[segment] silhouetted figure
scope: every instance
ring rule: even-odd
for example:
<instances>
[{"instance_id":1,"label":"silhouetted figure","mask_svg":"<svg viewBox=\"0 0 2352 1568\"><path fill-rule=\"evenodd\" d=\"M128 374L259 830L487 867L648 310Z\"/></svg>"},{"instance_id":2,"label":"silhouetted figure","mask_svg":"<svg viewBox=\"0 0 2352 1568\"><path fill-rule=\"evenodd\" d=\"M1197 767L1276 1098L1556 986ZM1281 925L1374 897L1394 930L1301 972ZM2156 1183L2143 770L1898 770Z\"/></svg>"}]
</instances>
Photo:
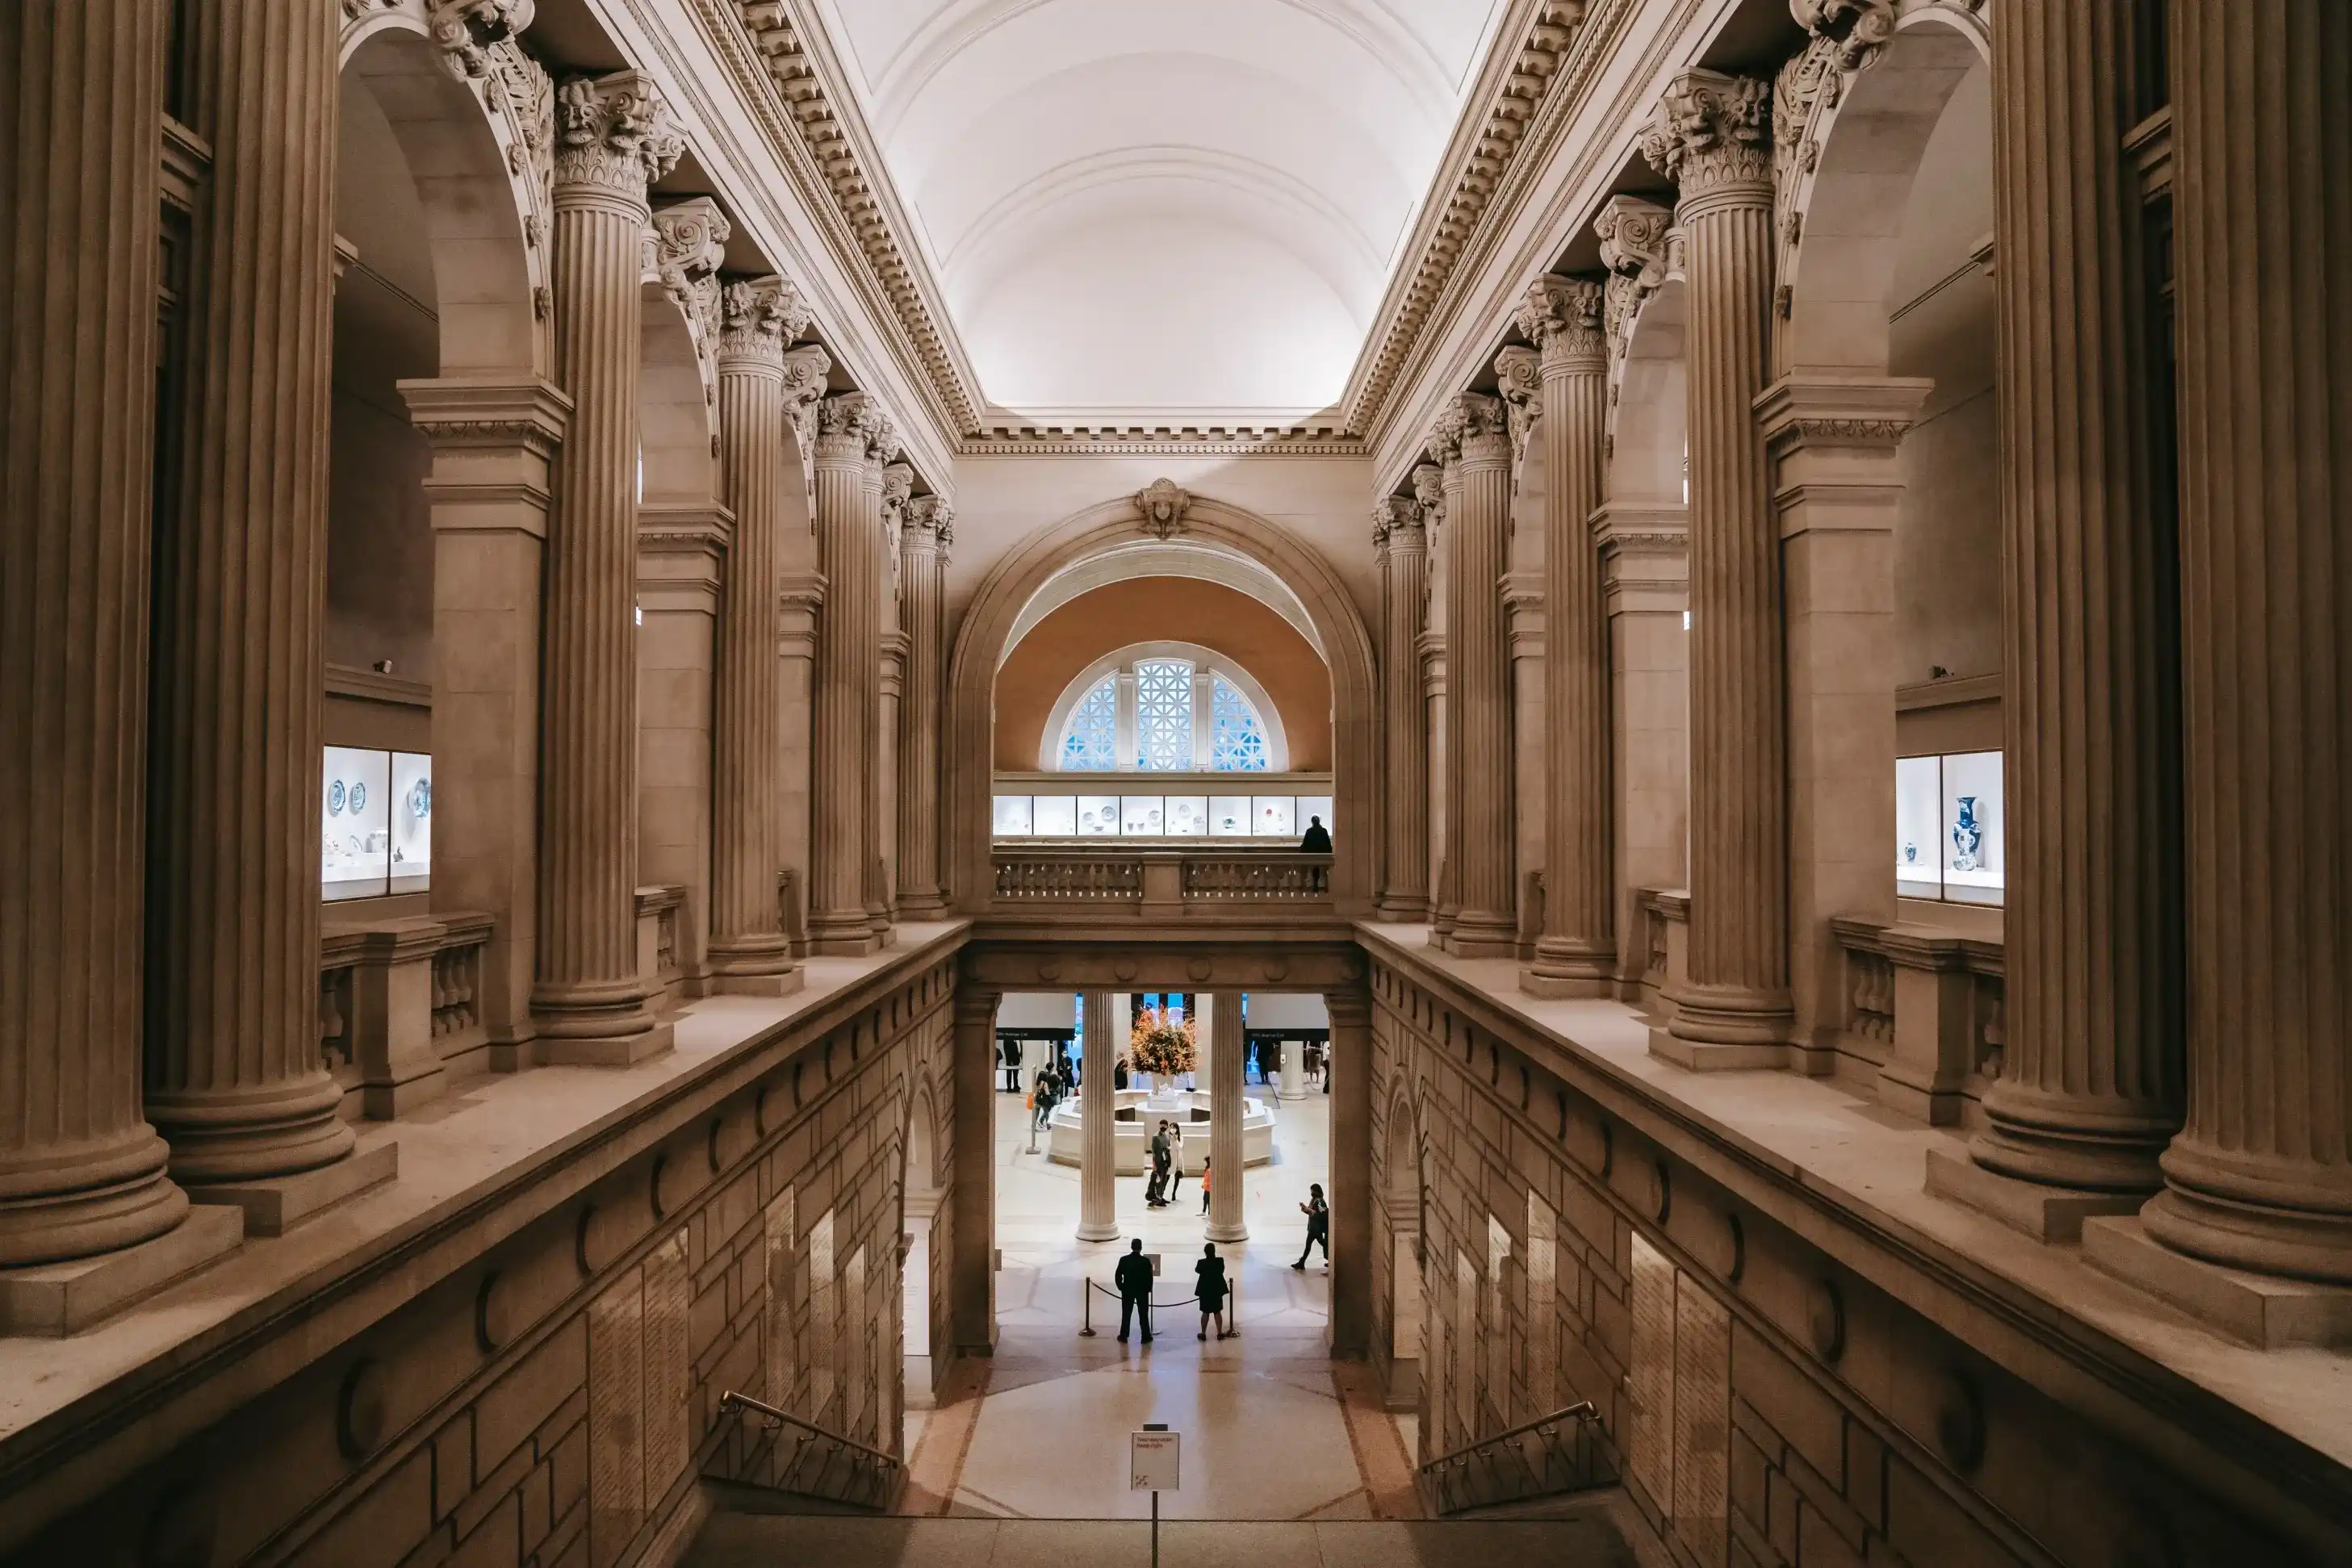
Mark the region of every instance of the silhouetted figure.
<instances>
[{"instance_id":1,"label":"silhouetted figure","mask_svg":"<svg viewBox=\"0 0 2352 1568\"><path fill-rule=\"evenodd\" d=\"M1153 1286L1151 1265L1142 1253L1142 1239L1132 1239L1129 1253L1119 1260L1114 1270L1114 1283L1120 1295L1121 1312L1118 1340L1125 1343L1129 1339L1130 1318L1139 1318L1142 1343L1149 1344L1152 1340L1150 1293Z\"/></svg>"},{"instance_id":2,"label":"silhouetted figure","mask_svg":"<svg viewBox=\"0 0 2352 1568\"><path fill-rule=\"evenodd\" d=\"M1201 1329L1195 1338L1207 1341L1210 1321L1213 1315L1219 1341L1227 1337L1224 1309L1228 1290L1224 1261L1217 1256L1214 1243L1204 1244L1202 1260L1196 1263L1197 1293L1202 1312Z\"/></svg>"},{"instance_id":3,"label":"silhouetted figure","mask_svg":"<svg viewBox=\"0 0 2352 1568\"><path fill-rule=\"evenodd\" d=\"M1303 836L1298 848L1303 852L1328 854L1333 851L1329 834L1321 822L1319 816L1311 816L1309 824Z\"/></svg>"}]
</instances>

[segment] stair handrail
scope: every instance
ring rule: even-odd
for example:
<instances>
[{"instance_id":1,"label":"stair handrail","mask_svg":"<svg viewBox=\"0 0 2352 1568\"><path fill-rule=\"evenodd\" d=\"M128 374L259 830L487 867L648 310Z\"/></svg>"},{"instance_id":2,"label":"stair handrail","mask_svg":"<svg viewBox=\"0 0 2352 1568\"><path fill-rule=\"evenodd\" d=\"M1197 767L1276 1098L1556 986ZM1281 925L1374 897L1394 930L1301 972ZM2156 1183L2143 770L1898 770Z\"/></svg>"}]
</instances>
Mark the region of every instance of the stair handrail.
<instances>
[{"instance_id":1,"label":"stair handrail","mask_svg":"<svg viewBox=\"0 0 2352 1568\"><path fill-rule=\"evenodd\" d=\"M1519 1497L1536 1495L1545 1484L1516 1441L1533 1435L1544 1439L1548 1458L1563 1427L1572 1424L1579 1438L1585 1438L1598 1420L1598 1412L1591 1401L1580 1401L1496 1434L1486 1436L1420 1465L1417 1478L1441 1513L1473 1504L1457 1503L1454 1497L1457 1483L1465 1479L1471 1464L1483 1461L1491 1473L1499 1457L1507 1453L1532 1482L1531 1490L1516 1494ZM1580 1490L1571 1485L1552 1490Z\"/></svg>"},{"instance_id":2,"label":"stair handrail","mask_svg":"<svg viewBox=\"0 0 2352 1568\"><path fill-rule=\"evenodd\" d=\"M719 1414L748 1413L760 1416L765 1431L777 1432L789 1426L831 1446L815 1479L821 1484L830 1473L835 1454L844 1454L851 1459L854 1471L862 1459L882 1498L887 1500L897 1483L894 1476L902 1469L901 1461L896 1457L749 1396L731 1390L722 1392L719 1406Z\"/></svg>"}]
</instances>

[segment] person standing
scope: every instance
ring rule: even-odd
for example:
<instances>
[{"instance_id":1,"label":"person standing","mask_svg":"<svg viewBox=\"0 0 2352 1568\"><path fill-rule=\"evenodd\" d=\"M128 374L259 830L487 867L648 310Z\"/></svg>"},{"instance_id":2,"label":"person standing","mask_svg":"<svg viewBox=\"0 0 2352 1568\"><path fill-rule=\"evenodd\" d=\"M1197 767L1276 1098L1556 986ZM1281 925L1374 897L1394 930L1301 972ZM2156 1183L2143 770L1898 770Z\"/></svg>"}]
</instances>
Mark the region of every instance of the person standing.
<instances>
[{"instance_id":1,"label":"person standing","mask_svg":"<svg viewBox=\"0 0 2352 1568\"><path fill-rule=\"evenodd\" d=\"M1166 1186L1171 1166L1171 1155L1168 1123L1162 1119L1156 1126L1150 1146L1150 1176L1147 1185L1147 1206L1152 1207L1163 1207L1166 1201Z\"/></svg>"},{"instance_id":2,"label":"person standing","mask_svg":"<svg viewBox=\"0 0 2352 1568\"><path fill-rule=\"evenodd\" d=\"M1307 1218L1307 1235L1300 1257L1292 1266L1294 1270L1304 1270L1310 1250L1321 1245L1325 1268L1329 1268L1328 1236L1328 1207L1320 1184L1310 1184L1310 1197L1298 1207Z\"/></svg>"},{"instance_id":3,"label":"person standing","mask_svg":"<svg viewBox=\"0 0 2352 1568\"><path fill-rule=\"evenodd\" d=\"M1119 1260L1114 1270L1114 1283L1120 1296L1121 1312L1118 1340L1123 1343L1129 1342L1131 1319L1139 1319L1142 1343L1149 1345L1152 1341L1151 1311L1152 1270L1149 1260L1142 1255L1143 1240L1136 1239L1131 1241L1129 1253Z\"/></svg>"},{"instance_id":4,"label":"person standing","mask_svg":"<svg viewBox=\"0 0 2352 1568\"><path fill-rule=\"evenodd\" d=\"M1163 1193L1163 1203L1173 1204L1181 1181L1182 1168L1183 1126L1180 1124L1168 1124L1171 1136L1171 1142L1168 1182Z\"/></svg>"},{"instance_id":5,"label":"person standing","mask_svg":"<svg viewBox=\"0 0 2352 1568\"><path fill-rule=\"evenodd\" d=\"M1201 1213L1204 1218L1210 1211L1213 1175L1213 1159L1204 1157L1203 1169L1200 1178L1201 1197Z\"/></svg>"},{"instance_id":6,"label":"person standing","mask_svg":"<svg viewBox=\"0 0 2352 1568\"><path fill-rule=\"evenodd\" d=\"M1196 1337L1206 1342L1211 1318L1214 1317L1218 1341L1227 1337L1224 1309L1229 1288L1223 1260L1219 1259L1214 1243L1205 1243L1203 1249L1203 1258L1196 1263L1197 1294L1202 1314L1201 1329Z\"/></svg>"}]
</instances>

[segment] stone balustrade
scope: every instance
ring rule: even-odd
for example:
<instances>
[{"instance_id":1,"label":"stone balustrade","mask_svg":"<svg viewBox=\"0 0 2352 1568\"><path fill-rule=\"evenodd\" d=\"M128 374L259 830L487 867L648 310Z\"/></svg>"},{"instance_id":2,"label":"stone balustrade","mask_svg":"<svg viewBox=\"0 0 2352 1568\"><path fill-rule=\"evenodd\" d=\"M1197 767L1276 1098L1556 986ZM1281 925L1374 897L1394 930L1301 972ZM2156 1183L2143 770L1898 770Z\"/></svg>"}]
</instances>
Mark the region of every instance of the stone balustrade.
<instances>
[{"instance_id":1,"label":"stone balustrade","mask_svg":"<svg viewBox=\"0 0 2352 1568\"><path fill-rule=\"evenodd\" d=\"M1058 904L1099 913L1114 910L1142 918L1213 915L1223 908L1279 908L1320 915L1335 913L1331 890L1332 856L1279 849L1119 848L1097 851L1075 846L998 847L993 852L995 904L1004 912L1046 911Z\"/></svg>"},{"instance_id":2,"label":"stone balustrade","mask_svg":"<svg viewBox=\"0 0 2352 1568\"><path fill-rule=\"evenodd\" d=\"M1839 915L1832 921L1845 967L1839 1051L1878 1066L1877 1092L1882 1103L1936 1125L1961 1122L1964 1099L1976 1099L1997 1072L2003 1043L2004 952L2002 942L1909 923L1886 924Z\"/></svg>"},{"instance_id":3,"label":"stone balustrade","mask_svg":"<svg viewBox=\"0 0 2352 1568\"><path fill-rule=\"evenodd\" d=\"M638 975L646 983L648 1002L661 1017L675 1014L685 998L685 978L681 955L684 950L681 922L688 890L681 884L653 884L635 889Z\"/></svg>"},{"instance_id":4,"label":"stone balustrade","mask_svg":"<svg viewBox=\"0 0 2352 1568\"><path fill-rule=\"evenodd\" d=\"M1644 925L1644 963L1636 1000L1645 1010L1670 1015L1675 995L1686 977L1690 901L1687 890L1650 888L1642 890L1638 901Z\"/></svg>"},{"instance_id":5,"label":"stone balustrade","mask_svg":"<svg viewBox=\"0 0 2352 1568\"><path fill-rule=\"evenodd\" d=\"M482 956L495 925L492 916L482 913L457 912L327 926L320 944L319 1025L321 1061L368 1119L389 1120L437 1096L444 1086L446 1064L483 1048L488 1040L478 999Z\"/></svg>"}]
</instances>

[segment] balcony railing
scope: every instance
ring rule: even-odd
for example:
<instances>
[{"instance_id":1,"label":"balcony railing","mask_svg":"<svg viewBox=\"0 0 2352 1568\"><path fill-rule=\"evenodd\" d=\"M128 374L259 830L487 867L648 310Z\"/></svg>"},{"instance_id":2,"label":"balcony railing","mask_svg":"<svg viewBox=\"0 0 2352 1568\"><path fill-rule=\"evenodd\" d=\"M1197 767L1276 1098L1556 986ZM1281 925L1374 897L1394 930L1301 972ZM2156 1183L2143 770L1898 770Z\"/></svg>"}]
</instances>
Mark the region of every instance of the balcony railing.
<instances>
[{"instance_id":1,"label":"balcony railing","mask_svg":"<svg viewBox=\"0 0 2352 1568\"><path fill-rule=\"evenodd\" d=\"M1614 1485L1600 1447L1596 1408L1589 1402L1580 1402L1551 1415L1471 1444L1420 1466L1417 1481L1424 1504L1434 1517Z\"/></svg>"},{"instance_id":2,"label":"balcony railing","mask_svg":"<svg viewBox=\"0 0 2352 1568\"><path fill-rule=\"evenodd\" d=\"M1280 848L1118 847L1071 844L998 845L993 852L993 904L1006 913L1067 911L1152 918L1254 911L1331 914L1331 856Z\"/></svg>"}]
</instances>

